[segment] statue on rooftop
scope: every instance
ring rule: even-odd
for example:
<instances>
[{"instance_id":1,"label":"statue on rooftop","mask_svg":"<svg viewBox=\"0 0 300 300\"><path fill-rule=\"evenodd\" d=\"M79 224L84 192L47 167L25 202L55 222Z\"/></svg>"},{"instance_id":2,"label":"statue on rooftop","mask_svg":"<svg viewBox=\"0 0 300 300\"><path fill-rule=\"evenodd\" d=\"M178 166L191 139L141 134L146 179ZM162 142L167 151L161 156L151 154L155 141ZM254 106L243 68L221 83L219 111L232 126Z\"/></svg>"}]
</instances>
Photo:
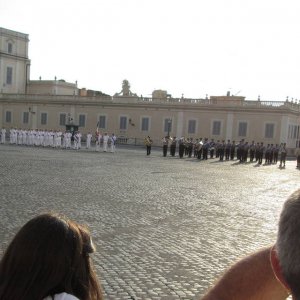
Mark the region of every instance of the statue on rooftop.
<instances>
[{"instance_id":1,"label":"statue on rooftop","mask_svg":"<svg viewBox=\"0 0 300 300\"><path fill-rule=\"evenodd\" d=\"M117 96L137 96L137 94L131 92L130 89L130 85L129 81L125 79L124 81L123 79L122 86L122 91L119 93L114 94Z\"/></svg>"}]
</instances>

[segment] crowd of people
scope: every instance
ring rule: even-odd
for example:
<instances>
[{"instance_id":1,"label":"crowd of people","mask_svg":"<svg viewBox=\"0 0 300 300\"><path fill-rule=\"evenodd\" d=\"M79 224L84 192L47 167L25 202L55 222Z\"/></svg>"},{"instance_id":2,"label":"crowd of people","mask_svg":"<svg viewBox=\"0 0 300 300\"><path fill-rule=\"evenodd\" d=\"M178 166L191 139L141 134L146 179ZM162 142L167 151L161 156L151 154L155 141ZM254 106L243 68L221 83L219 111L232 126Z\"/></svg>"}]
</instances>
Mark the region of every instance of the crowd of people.
<instances>
[{"instance_id":1,"label":"crowd of people","mask_svg":"<svg viewBox=\"0 0 300 300\"><path fill-rule=\"evenodd\" d=\"M93 142L95 145L95 150L98 151L103 150L103 152L115 152L117 138L113 132L110 136L106 131L103 135L97 130L94 135L90 132L83 137L82 133L79 131L72 132L68 130L64 132L57 130L34 130L18 129L12 128L8 131L3 127L0 132L1 136L0 140L2 144L5 144L8 139L10 144L30 146L41 147L48 147L66 149L71 149L78 150L82 148L82 138L84 138L86 143L85 145L86 149L90 149Z\"/></svg>"},{"instance_id":2,"label":"crowd of people","mask_svg":"<svg viewBox=\"0 0 300 300\"><path fill-rule=\"evenodd\" d=\"M167 156L168 150L171 156L175 156L178 147L178 152L179 158L183 158L185 156L190 157L194 157L200 160L206 160L209 158L217 158L221 161L226 160L233 160L236 158L239 162L244 163L248 161L262 164L264 158L265 160L264 164L277 164L278 160L280 160L280 166L285 167L287 150L286 149L286 143L276 144L268 144L266 145L262 142L257 142L253 141L250 143L243 139L237 143L237 142L229 140L221 140L214 141L214 139L202 138L197 139L180 137L182 138L170 137L166 136L162 138L163 156Z\"/></svg>"}]
</instances>

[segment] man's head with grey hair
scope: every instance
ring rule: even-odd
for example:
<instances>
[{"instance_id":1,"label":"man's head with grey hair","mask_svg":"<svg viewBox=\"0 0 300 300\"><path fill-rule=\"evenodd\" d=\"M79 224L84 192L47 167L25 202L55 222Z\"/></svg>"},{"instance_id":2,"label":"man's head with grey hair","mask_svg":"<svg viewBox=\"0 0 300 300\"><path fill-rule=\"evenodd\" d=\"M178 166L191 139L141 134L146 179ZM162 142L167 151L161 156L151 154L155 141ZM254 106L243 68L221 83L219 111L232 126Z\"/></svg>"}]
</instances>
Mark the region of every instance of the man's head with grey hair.
<instances>
[{"instance_id":1,"label":"man's head with grey hair","mask_svg":"<svg viewBox=\"0 0 300 300\"><path fill-rule=\"evenodd\" d=\"M284 204L280 217L277 241L276 246L276 250L278 257L281 271L284 280L287 284L293 295L296 300L300 299L300 189L292 194L287 200Z\"/></svg>"}]
</instances>

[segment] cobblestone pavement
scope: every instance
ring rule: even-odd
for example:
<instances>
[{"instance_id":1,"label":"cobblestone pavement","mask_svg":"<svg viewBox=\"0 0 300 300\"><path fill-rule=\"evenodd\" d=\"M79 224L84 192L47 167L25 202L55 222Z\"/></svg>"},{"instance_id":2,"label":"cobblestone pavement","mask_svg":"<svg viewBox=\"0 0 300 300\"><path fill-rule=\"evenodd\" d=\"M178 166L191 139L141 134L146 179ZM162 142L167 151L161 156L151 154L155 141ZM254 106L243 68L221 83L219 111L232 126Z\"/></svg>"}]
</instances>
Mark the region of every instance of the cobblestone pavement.
<instances>
[{"instance_id":1,"label":"cobblestone pavement","mask_svg":"<svg viewBox=\"0 0 300 300\"><path fill-rule=\"evenodd\" d=\"M154 150L148 158L142 148L118 149L115 154L81 150L76 152L72 150L59 150L0 145L0 193L1 197L0 218L1 253L16 232L25 222L38 213L49 211L58 211L79 222L86 223L90 227L98 252L93 256L97 271L101 279L106 299L199 299L215 279L236 259L260 247L268 245L275 240L278 218L283 202L299 185L300 172L295 168L295 161L288 161L285 169L279 169L278 165L258 166L254 163L240 164L236 162L220 162L215 159L201 162L191 158L162 157L162 152Z\"/></svg>"}]
</instances>

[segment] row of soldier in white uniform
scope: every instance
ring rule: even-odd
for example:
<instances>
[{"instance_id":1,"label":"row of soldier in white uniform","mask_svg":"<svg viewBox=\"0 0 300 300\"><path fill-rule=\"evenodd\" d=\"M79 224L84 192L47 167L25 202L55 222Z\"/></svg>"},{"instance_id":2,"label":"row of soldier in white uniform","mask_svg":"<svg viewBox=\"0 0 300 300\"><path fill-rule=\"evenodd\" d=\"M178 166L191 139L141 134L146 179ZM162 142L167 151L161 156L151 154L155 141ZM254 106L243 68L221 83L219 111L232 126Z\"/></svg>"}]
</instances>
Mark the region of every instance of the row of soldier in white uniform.
<instances>
[{"instance_id":1,"label":"row of soldier in white uniform","mask_svg":"<svg viewBox=\"0 0 300 300\"><path fill-rule=\"evenodd\" d=\"M73 149L79 150L82 146L82 135L79 130L73 133L69 131L61 132L63 131L41 130L30 130L16 129L14 128L10 129L8 133L5 128L2 128L0 132L1 134L1 142L3 145L6 141L7 134L9 134L9 143L11 144L31 146L38 146L58 148ZM102 144L104 152L114 152L117 138L113 133L110 137L106 132L103 136L99 131L95 133L94 140L93 135L89 132L86 136L86 147L87 149L91 148L92 141L96 141L95 142L96 151L100 151Z\"/></svg>"},{"instance_id":2,"label":"row of soldier in white uniform","mask_svg":"<svg viewBox=\"0 0 300 300\"><path fill-rule=\"evenodd\" d=\"M180 159L184 156L192 157L193 156L199 159L205 159L217 157L221 160L232 160L236 158L241 162L247 162L248 156L251 162L255 160L261 165L264 156L266 164L277 163L279 154L284 157L286 156L286 143L276 144L269 144L265 145L261 142L253 142L249 143L243 139L237 143L235 141L227 140L227 142L219 140L215 142L214 139L202 138L197 139L189 138L164 137L162 140L163 146L163 155L166 156L167 154L168 147L170 147L170 155L175 156L177 146L178 144L178 152Z\"/></svg>"}]
</instances>

